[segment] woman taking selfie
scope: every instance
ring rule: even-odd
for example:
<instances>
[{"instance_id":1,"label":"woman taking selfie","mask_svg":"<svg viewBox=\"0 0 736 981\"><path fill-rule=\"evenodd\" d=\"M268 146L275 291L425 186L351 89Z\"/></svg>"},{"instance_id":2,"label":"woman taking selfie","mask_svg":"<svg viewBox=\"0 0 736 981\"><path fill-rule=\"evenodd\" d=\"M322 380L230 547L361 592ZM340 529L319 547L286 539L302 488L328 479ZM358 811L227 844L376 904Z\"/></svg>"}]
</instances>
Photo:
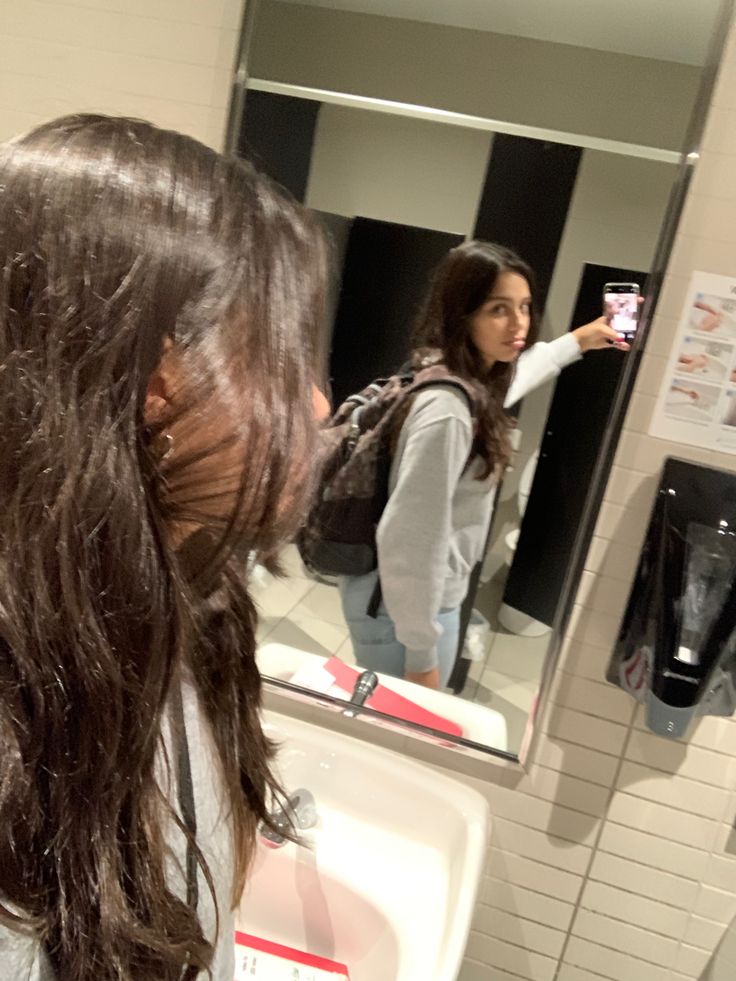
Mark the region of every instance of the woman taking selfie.
<instances>
[{"instance_id":1,"label":"woman taking selfie","mask_svg":"<svg viewBox=\"0 0 736 981\"><path fill-rule=\"evenodd\" d=\"M482 556L499 478L510 459L510 418L506 410L530 391L553 378L586 351L611 346L629 348L602 317L549 343L537 343L538 329L533 306L533 277L530 268L508 248L473 240L451 250L434 273L426 305L417 326L413 365L418 369L438 362L469 384L473 392L474 412L463 392L452 385L430 387L415 395L398 437L389 476L389 500L379 522L376 536L378 567L373 573L340 579L343 608L358 665L434 688L445 688L457 653L461 604L466 594L472 569ZM382 599L377 616L368 615L379 583Z\"/></svg>"},{"instance_id":2,"label":"woman taking selfie","mask_svg":"<svg viewBox=\"0 0 736 981\"><path fill-rule=\"evenodd\" d=\"M235 554L268 554L292 538L304 515L316 438L312 407L315 337L321 303L324 248L306 213L248 167L183 136L130 120L79 115L44 125L0 150L0 836L0 974L9 981L171 981L209 975L216 981L233 981L233 909L242 891L258 821L268 820L271 750L259 722L260 681L255 663L255 613Z\"/></svg>"}]
</instances>

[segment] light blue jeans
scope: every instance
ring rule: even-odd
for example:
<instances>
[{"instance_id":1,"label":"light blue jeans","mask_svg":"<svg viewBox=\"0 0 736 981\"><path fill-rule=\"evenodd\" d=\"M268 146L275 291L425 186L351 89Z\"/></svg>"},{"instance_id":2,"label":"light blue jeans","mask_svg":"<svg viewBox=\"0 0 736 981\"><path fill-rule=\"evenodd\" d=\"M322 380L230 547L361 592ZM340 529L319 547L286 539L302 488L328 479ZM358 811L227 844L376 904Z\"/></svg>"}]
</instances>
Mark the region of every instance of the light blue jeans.
<instances>
[{"instance_id":1,"label":"light blue jeans","mask_svg":"<svg viewBox=\"0 0 736 981\"><path fill-rule=\"evenodd\" d=\"M396 638L394 622L390 617L382 600L376 618L370 617L367 612L379 575L374 571L362 576L340 577L339 584L344 617L349 628L356 662L360 667L400 678L405 676L405 647ZM436 619L443 630L437 642L438 664L441 689L446 687L455 662L459 637L460 609L441 609Z\"/></svg>"}]
</instances>

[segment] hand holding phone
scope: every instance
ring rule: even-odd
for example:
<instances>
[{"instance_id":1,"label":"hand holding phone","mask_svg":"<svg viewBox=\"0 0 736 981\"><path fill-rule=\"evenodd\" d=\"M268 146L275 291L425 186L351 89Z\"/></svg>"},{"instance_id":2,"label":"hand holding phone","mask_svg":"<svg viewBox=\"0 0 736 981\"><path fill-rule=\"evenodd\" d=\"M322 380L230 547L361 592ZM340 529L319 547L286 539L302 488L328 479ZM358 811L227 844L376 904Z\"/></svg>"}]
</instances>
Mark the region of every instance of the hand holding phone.
<instances>
[{"instance_id":1,"label":"hand holding phone","mask_svg":"<svg viewBox=\"0 0 736 981\"><path fill-rule=\"evenodd\" d=\"M593 350L609 349L613 346L620 350L629 351L630 345L610 325L604 315L588 324L575 329L571 333L576 339L583 354Z\"/></svg>"},{"instance_id":2,"label":"hand holding phone","mask_svg":"<svg viewBox=\"0 0 736 981\"><path fill-rule=\"evenodd\" d=\"M603 311L609 325L629 343L633 342L638 326L638 311L640 299L640 286L636 283L606 283L603 290Z\"/></svg>"}]
</instances>

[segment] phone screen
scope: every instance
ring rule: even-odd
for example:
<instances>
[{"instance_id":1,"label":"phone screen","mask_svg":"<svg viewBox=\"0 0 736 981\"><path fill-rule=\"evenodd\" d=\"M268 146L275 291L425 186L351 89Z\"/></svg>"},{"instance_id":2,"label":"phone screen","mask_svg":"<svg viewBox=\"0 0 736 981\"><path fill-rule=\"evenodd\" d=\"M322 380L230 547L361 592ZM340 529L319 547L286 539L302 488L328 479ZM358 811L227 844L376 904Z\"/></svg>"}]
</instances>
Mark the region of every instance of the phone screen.
<instances>
[{"instance_id":1,"label":"phone screen","mask_svg":"<svg viewBox=\"0 0 736 981\"><path fill-rule=\"evenodd\" d=\"M624 335L627 341L632 340L636 332L638 313L638 294L633 292L604 292L604 312L610 319L610 325L618 332Z\"/></svg>"}]
</instances>

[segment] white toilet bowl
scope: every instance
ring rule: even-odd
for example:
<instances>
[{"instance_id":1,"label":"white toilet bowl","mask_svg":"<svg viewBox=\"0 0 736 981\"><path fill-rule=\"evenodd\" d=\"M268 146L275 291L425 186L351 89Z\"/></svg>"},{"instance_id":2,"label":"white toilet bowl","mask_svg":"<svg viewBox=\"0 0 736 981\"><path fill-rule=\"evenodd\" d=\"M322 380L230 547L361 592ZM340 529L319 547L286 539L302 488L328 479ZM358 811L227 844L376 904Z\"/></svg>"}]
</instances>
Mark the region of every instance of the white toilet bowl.
<instances>
[{"instance_id":1,"label":"white toilet bowl","mask_svg":"<svg viewBox=\"0 0 736 981\"><path fill-rule=\"evenodd\" d=\"M528 460L524 467L520 478L517 496L520 524L523 519L539 457L539 451L535 450ZM519 539L520 529L516 527L506 534L504 541L505 546L504 552L509 567L513 562L515 550Z\"/></svg>"},{"instance_id":2,"label":"white toilet bowl","mask_svg":"<svg viewBox=\"0 0 736 981\"><path fill-rule=\"evenodd\" d=\"M517 635L529 637L542 636L550 631L550 627L532 618L526 614L502 602L497 614L500 624L508 631ZM518 495L518 507L520 518L520 524L523 519L539 457L539 452L537 449L530 457L523 469L519 484ZM506 534L504 541L504 555L509 568L513 563L521 529L516 527Z\"/></svg>"}]
</instances>

